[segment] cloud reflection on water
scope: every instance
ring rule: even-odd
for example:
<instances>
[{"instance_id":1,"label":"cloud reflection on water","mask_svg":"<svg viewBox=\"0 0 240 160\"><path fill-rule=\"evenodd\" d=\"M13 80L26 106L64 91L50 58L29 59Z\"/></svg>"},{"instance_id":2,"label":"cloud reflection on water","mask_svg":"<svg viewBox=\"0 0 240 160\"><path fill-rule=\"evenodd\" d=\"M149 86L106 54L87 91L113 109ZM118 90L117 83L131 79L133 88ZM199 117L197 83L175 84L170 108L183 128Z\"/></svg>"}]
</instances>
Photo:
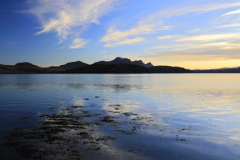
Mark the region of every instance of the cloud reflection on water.
<instances>
[{"instance_id":1,"label":"cloud reflection on water","mask_svg":"<svg viewBox=\"0 0 240 160\"><path fill-rule=\"evenodd\" d=\"M144 122L150 124L144 131L139 130L139 134L135 136L138 142L133 141L133 146L140 145L163 147L179 155L182 151L191 156L199 154L205 154L211 157L217 157L221 156L224 159L233 159L240 156L238 152L240 141L239 123L240 103L239 99L240 91L240 86L237 82L240 80L240 76L236 75L173 75L169 75L70 75L41 75L20 75L17 81L12 81L10 76L9 83L5 83L7 78L3 78L0 88L2 94L0 104L6 107L1 107L1 110L11 109L13 101L19 104L13 108L21 113L25 111L32 113L43 113L46 108L58 105L62 105L63 108L67 106L83 106L91 108L92 111L106 111L108 116L120 116L120 120L134 119L135 115L127 117L123 114L131 113L136 114L140 117L153 117L150 119L136 119L137 122ZM101 127L101 133L115 133L112 127ZM126 137L117 132L117 133L123 144L132 138ZM111 142L111 146L119 147L119 141ZM158 153L168 153L165 149ZM150 153L148 156L153 157L158 156ZM53 79L59 79L55 84ZM119 106L114 108L114 104Z\"/></svg>"}]
</instances>

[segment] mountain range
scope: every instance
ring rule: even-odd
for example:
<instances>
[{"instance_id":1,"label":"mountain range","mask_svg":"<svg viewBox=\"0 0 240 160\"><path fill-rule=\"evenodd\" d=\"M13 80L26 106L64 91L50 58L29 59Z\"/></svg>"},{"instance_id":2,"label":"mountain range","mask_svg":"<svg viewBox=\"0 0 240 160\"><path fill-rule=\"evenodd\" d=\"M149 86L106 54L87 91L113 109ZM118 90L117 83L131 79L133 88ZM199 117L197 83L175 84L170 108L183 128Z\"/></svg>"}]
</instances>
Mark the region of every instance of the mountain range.
<instances>
[{"instance_id":1,"label":"mountain range","mask_svg":"<svg viewBox=\"0 0 240 160\"><path fill-rule=\"evenodd\" d=\"M113 64L123 64L121 63L130 64L138 65L148 68L153 67L153 66L150 62L146 64L141 61L142 60L134 61L129 60L131 59L117 57L117 58L113 59L115 60L109 61L101 61L93 63L93 65L96 64L108 65ZM73 69L85 66L88 66L89 64L79 61L75 61L77 62L73 62L67 63L63 65L57 66L53 66L47 68L53 69L66 70Z\"/></svg>"},{"instance_id":2,"label":"mountain range","mask_svg":"<svg viewBox=\"0 0 240 160\"><path fill-rule=\"evenodd\" d=\"M194 70L195 73L240 73L240 67L235 67L237 68L224 68L216 69L202 70Z\"/></svg>"},{"instance_id":3,"label":"mountain range","mask_svg":"<svg viewBox=\"0 0 240 160\"><path fill-rule=\"evenodd\" d=\"M75 61L77 62L73 62L67 63L63 65L57 66L52 66L48 68L53 69L65 70L77 68L85 66L89 65L88 64L80 61Z\"/></svg>"},{"instance_id":4,"label":"mountain range","mask_svg":"<svg viewBox=\"0 0 240 160\"><path fill-rule=\"evenodd\" d=\"M130 64L123 63L119 64L94 64L77 68L64 71L66 72L64 73L150 73L148 69L149 68L144 67L140 65Z\"/></svg>"},{"instance_id":5,"label":"mountain range","mask_svg":"<svg viewBox=\"0 0 240 160\"><path fill-rule=\"evenodd\" d=\"M154 67L150 62L146 64L142 62L142 60L135 61L131 61L131 60L127 58L122 58L118 57L113 60L111 61L101 61L93 63L95 64L103 64L107 65L112 64L123 64L121 63L129 64L133 64L142 66L147 68Z\"/></svg>"},{"instance_id":6,"label":"mountain range","mask_svg":"<svg viewBox=\"0 0 240 160\"><path fill-rule=\"evenodd\" d=\"M132 61L130 59L126 58L117 57L111 61L102 61L96 62L90 65L87 64L79 61L75 62L68 63L64 65L52 67L48 67L51 69L54 69L65 70L62 72L67 73L189 73L192 71L182 68L178 67L164 66L153 66L151 62L144 64L142 60Z\"/></svg>"},{"instance_id":7,"label":"mountain range","mask_svg":"<svg viewBox=\"0 0 240 160\"><path fill-rule=\"evenodd\" d=\"M102 61L96 62L90 65L86 63L79 61L67 63L59 66L53 66L44 68L30 63L28 62L24 62L18 63L14 65L4 65L0 64L0 74L5 74L3 73L10 74L8 73L13 74L32 73L240 73L240 67L236 68L224 68L220 69L200 70L191 70L180 67L164 66L153 66L150 62L146 64L140 60L136 61L131 61L130 59L126 58L117 57L111 61Z\"/></svg>"}]
</instances>

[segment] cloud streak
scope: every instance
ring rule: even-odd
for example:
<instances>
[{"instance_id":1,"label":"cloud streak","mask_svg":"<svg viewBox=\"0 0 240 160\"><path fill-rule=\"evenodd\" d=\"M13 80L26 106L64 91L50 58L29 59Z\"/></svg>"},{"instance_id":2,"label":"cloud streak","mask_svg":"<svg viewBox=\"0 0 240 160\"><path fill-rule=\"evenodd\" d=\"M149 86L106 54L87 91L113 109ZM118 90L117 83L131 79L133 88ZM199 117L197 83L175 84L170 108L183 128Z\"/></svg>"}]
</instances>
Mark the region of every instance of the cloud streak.
<instances>
[{"instance_id":1,"label":"cloud streak","mask_svg":"<svg viewBox=\"0 0 240 160\"><path fill-rule=\"evenodd\" d=\"M69 49L75 49L84 47L84 45L88 43L88 41L84 39L78 38L77 38L73 40L73 45L69 47L71 48Z\"/></svg>"},{"instance_id":2,"label":"cloud streak","mask_svg":"<svg viewBox=\"0 0 240 160\"><path fill-rule=\"evenodd\" d=\"M236 27L240 27L240 23L235 23L237 24L233 24L223 25L218 28L225 28Z\"/></svg>"},{"instance_id":3,"label":"cloud streak","mask_svg":"<svg viewBox=\"0 0 240 160\"><path fill-rule=\"evenodd\" d=\"M102 38L101 41L105 42L116 41L120 41L125 39L130 36L134 36L146 34L150 34L155 32L157 30L163 30L167 30L171 28L171 26L161 26L161 24L161 23L157 24L140 24L136 27L126 31L115 30L113 29L109 29L107 35ZM158 26L160 26L158 29L155 28Z\"/></svg>"},{"instance_id":4,"label":"cloud streak","mask_svg":"<svg viewBox=\"0 0 240 160\"><path fill-rule=\"evenodd\" d=\"M222 60L239 59L240 61L239 49L240 48L233 50L230 54L228 51L224 50L220 50L198 51L193 52L193 51L178 50L172 51L160 52L156 52L149 55L139 57L139 58L146 59L149 61L154 61L152 62L161 61L205 61Z\"/></svg>"},{"instance_id":5,"label":"cloud streak","mask_svg":"<svg viewBox=\"0 0 240 160\"><path fill-rule=\"evenodd\" d=\"M192 30L188 30L187 32L191 33L195 33L200 31L200 29L194 29Z\"/></svg>"},{"instance_id":6,"label":"cloud streak","mask_svg":"<svg viewBox=\"0 0 240 160\"><path fill-rule=\"evenodd\" d=\"M190 51L198 49L210 50L216 49L223 50L240 49L240 42L228 42L223 41L219 42L207 42L189 43L176 45L156 46L148 48L145 49L148 50L161 49L175 51L183 50Z\"/></svg>"},{"instance_id":7,"label":"cloud streak","mask_svg":"<svg viewBox=\"0 0 240 160\"><path fill-rule=\"evenodd\" d=\"M29 0L31 7L27 12L35 15L38 19L41 25L42 30L36 33L38 35L43 33L52 32L56 32L60 39L60 40L67 39L69 34L74 34L78 35L72 30L78 27L76 32L78 32L82 29L87 25L94 23L99 24L98 19L113 9L116 4L117 0L34 0L36 1Z\"/></svg>"},{"instance_id":8,"label":"cloud streak","mask_svg":"<svg viewBox=\"0 0 240 160\"><path fill-rule=\"evenodd\" d=\"M240 35L239 33L234 33L236 34L218 34L202 35L194 36L181 38L176 40L177 41L181 42L184 41L211 41L222 40L226 40L239 39Z\"/></svg>"},{"instance_id":9,"label":"cloud streak","mask_svg":"<svg viewBox=\"0 0 240 160\"><path fill-rule=\"evenodd\" d=\"M115 29L115 27L111 27L107 30L107 34L100 40L104 42L117 41L122 41L132 36L135 36L147 34L152 34L157 32L161 30L169 30L173 28L173 26L168 25L164 25L164 24L163 20L169 18L176 16L181 16L186 14L195 13L201 14L212 11L216 10L232 8L232 7L236 7L240 6L240 3L224 3L220 4L212 4L196 6L182 7L180 7L176 8L176 7L164 10L151 14L137 22L137 25L127 30L123 30ZM169 37L162 37L166 39Z\"/></svg>"},{"instance_id":10,"label":"cloud streak","mask_svg":"<svg viewBox=\"0 0 240 160\"><path fill-rule=\"evenodd\" d=\"M169 39L173 39L181 37L178 35L168 35L166 36L161 36L157 37L157 39L162 40Z\"/></svg>"},{"instance_id":11,"label":"cloud streak","mask_svg":"<svg viewBox=\"0 0 240 160\"><path fill-rule=\"evenodd\" d=\"M232 11L225 14L222 15L224 16L236 14L240 14L240 9L238 10Z\"/></svg>"},{"instance_id":12,"label":"cloud streak","mask_svg":"<svg viewBox=\"0 0 240 160\"><path fill-rule=\"evenodd\" d=\"M132 39L127 39L116 43L112 43L104 45L104 47L114 47L120 45L129 45L136 44L140 42L142 42L146 39L144 38L136 38Z\"/></svg>"}]
</instances>

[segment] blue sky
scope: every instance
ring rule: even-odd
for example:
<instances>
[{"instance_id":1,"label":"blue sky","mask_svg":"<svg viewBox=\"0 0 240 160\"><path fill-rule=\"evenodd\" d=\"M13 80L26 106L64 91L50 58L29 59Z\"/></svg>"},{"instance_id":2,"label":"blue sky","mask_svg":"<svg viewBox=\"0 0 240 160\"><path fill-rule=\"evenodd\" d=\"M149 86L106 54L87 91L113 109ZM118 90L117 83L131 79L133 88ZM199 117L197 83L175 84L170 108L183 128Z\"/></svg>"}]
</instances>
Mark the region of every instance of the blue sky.
<instances>
[{"instance_id":1,"label":"blue sky","mask_svg":"<svg viewBox=\"0 0 240 160\"><path fill-rule=\"evenodd\" d=\"M240 2L237 0L184 0L180 1L176 0L170 0L166 1L160 0L50 0L0 0L0 18L1 22L0 29L0 64L14 64L18 62L30 62L37 65L45 67L52 65L58 65L79 60L90 64L96 61L105 60L111 60L118 56L128 58L132 60L142 60L146 63L151 62L155 65L164 65L179 66L191 69L200 69L230 67L235 67L240 66Z\"/></svg>"}]
</instances>

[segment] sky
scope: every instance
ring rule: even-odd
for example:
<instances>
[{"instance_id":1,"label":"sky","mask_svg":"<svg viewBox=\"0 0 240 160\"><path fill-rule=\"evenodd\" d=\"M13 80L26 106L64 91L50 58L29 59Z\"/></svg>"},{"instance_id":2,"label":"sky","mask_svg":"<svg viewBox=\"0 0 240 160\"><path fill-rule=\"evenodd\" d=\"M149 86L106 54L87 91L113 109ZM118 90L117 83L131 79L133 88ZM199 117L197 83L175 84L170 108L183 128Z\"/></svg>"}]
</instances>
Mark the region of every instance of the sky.
<instances>
[{"instance_id":1,"label":"sky","mask_svg":"<svg viewBox=\"0 0 240 160\"><path fill-rule=\"evenodd\" d=\"M209 69L231 67L240 67L240 0L167 0L70 0L0 0L0 64L6 64L13 65L19 62L30 62L36 65L44 67L59 65L75 61L81 61L90 64L102 60L110 61L116 57L128 58L132 60L141 60L146 63L151 62L154 66L161 65L178 66L190 69Z\"/></svg>"}]
</instances>

